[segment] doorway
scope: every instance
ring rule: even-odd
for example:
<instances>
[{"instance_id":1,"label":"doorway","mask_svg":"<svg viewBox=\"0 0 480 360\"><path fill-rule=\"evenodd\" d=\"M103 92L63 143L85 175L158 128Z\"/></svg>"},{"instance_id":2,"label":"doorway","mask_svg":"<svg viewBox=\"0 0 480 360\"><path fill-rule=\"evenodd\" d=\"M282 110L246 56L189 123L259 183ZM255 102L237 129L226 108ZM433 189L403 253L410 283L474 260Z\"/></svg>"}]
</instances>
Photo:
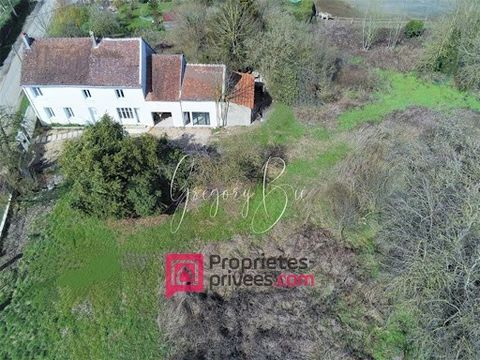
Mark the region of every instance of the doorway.
<instances>
[{"instance_id":1,"label":"doorway","mask_svg":"<svg viewBox=\"0 0 480 360\"><path fill-rule=\"evenodd\" d=\"M164 125L163 126L167 125L167 123L170 118L171 121L172 117L172 113L170 112L152 112L152 117L154 122L154 126L160 125L160 126Z\"/></svg>"}]
</instances>

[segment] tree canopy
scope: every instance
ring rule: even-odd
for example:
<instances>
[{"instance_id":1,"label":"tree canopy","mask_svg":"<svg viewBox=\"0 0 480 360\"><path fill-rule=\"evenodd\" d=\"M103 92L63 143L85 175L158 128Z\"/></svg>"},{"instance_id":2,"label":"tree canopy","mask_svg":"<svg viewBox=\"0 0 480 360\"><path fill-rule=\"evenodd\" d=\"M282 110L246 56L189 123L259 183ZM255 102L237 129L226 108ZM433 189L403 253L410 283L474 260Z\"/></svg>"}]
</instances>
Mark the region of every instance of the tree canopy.
<instances>
[{"instance_id":1,"label":"tree canopy","mask_svg":"<svg viewBox=\"0 0 480 360\"><path fill-rule=\"evenodd\" d=\"M137 137L131 137L126 134L121 125L113 121L109 116L105 115L98 123L86 129L81 138L67 144L61 158L61 166L66 179L71 185L71 198L73 206L89 214L95 215L103 218L110 217L146 216L158 211L165 211L172 202L170 198L170 182L177 164L183 155L181 150L170 145L165 138L159 140L149 135L144 135Z\"/></svg>"}]
</instances>

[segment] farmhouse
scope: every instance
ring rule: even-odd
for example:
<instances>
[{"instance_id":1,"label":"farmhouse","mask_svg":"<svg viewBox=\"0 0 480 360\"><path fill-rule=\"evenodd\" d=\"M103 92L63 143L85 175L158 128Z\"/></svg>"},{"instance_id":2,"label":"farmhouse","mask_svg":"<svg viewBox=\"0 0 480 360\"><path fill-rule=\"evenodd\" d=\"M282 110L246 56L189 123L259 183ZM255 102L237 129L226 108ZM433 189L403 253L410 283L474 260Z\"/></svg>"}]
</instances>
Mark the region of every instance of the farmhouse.
<instances>
[{"instance_id":1,"label":"farmhouse","mask_svg":"<svg viewBox=\"0 0 480 360\"><path fill-rule=\"evenodd\" d=\"M26 47L21 76L21 85L37 116L43 124L86 125L94 123L104 114L108 114L126 127L150 128L155 126L160 127L212 127L249 125L253 119L255 80L253 75L228 71L225 65L211 64L189 64L183 55L171 55L157 54L142 38L110 39L98 39L93 36L85 38L46 38L34 40L23 34Z\"/></svg>"}]
</instances>

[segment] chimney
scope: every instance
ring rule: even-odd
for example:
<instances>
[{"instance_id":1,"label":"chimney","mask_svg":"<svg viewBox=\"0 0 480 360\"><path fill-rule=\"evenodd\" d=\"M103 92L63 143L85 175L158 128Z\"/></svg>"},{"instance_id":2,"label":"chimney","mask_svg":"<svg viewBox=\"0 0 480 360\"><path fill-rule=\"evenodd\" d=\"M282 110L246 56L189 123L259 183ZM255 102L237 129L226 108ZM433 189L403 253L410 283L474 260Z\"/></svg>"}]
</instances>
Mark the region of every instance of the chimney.
<instances>
[{"instance_id":1,"label":"chimney","mask_svg":"<svg viewBox=\"0 0 480 360\"><path fill-rule=\"evenodd\" d=\"M34 39L29 36L26 32L23 32L22 35L23 41L27 49L31 49L31 46L29 46L33 43Z\"/></svg>"},{"instance_id":2,"label":"chimney","mask_svg":"<svg viewBox=\"0 0 480 360\"><path fill-rule=\"evenodd\" d=\"M97 38L95 36L93 31L89 31L89 34L92 42L92 46L95 48L97 48L99 44L99 42Z\"/></svg>"}]
</instances>

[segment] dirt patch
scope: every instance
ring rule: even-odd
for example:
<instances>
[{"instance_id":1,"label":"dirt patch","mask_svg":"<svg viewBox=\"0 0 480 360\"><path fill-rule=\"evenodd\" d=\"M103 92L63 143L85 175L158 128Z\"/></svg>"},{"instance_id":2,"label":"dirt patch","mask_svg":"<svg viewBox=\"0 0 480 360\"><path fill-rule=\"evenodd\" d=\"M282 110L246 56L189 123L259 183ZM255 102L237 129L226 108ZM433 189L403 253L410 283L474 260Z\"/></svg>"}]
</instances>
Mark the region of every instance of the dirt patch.
<instances>
[{"instance_id":1,"label":"dirt patch","mask_svg":"<svg viewBox=\"0 0 480 360\"><path fill-rule=\"evenodd\" d=\"M11 215L7 221L7 228L0 244L0 265L8 261L21 253L34 229L35 221L51 211L53 207L53 203L49 202L44 202L46 203L27 206L21 205L23 206L14 205L12 210Z\"/></svg>"},{"instance_id":2,"label":"dirt patch","mask_svg":"<svg viewBox=\"0 0 480 360\"><path fill-rule=\"evenodd\" d=\"M285 230L276 232L264 243L255 243L252 239L238 238L231 242L210 245L203 250L203 254L218 254L224 257L230 256L255 258L262 254L275 257L279 256L310 259L314 262L305 273L315 273L315 286L285 289L268 286L231 288L226 287L216 291L207 290L206 294L179 294L163 304L158 320L162 332L167 332L170 340L175 346L171 359L307 359L311 358L332 359L354 359L365 358L360 349L355 349L355 345L344 341L349 328L340 321L339 303L355 302L360 298L368 305L366 285L362 281L354 251L334 239L328 231L318 228L306 227L295 233ZM260 270L248 270L258 275Z\"/></svg>"}]
</instances>

